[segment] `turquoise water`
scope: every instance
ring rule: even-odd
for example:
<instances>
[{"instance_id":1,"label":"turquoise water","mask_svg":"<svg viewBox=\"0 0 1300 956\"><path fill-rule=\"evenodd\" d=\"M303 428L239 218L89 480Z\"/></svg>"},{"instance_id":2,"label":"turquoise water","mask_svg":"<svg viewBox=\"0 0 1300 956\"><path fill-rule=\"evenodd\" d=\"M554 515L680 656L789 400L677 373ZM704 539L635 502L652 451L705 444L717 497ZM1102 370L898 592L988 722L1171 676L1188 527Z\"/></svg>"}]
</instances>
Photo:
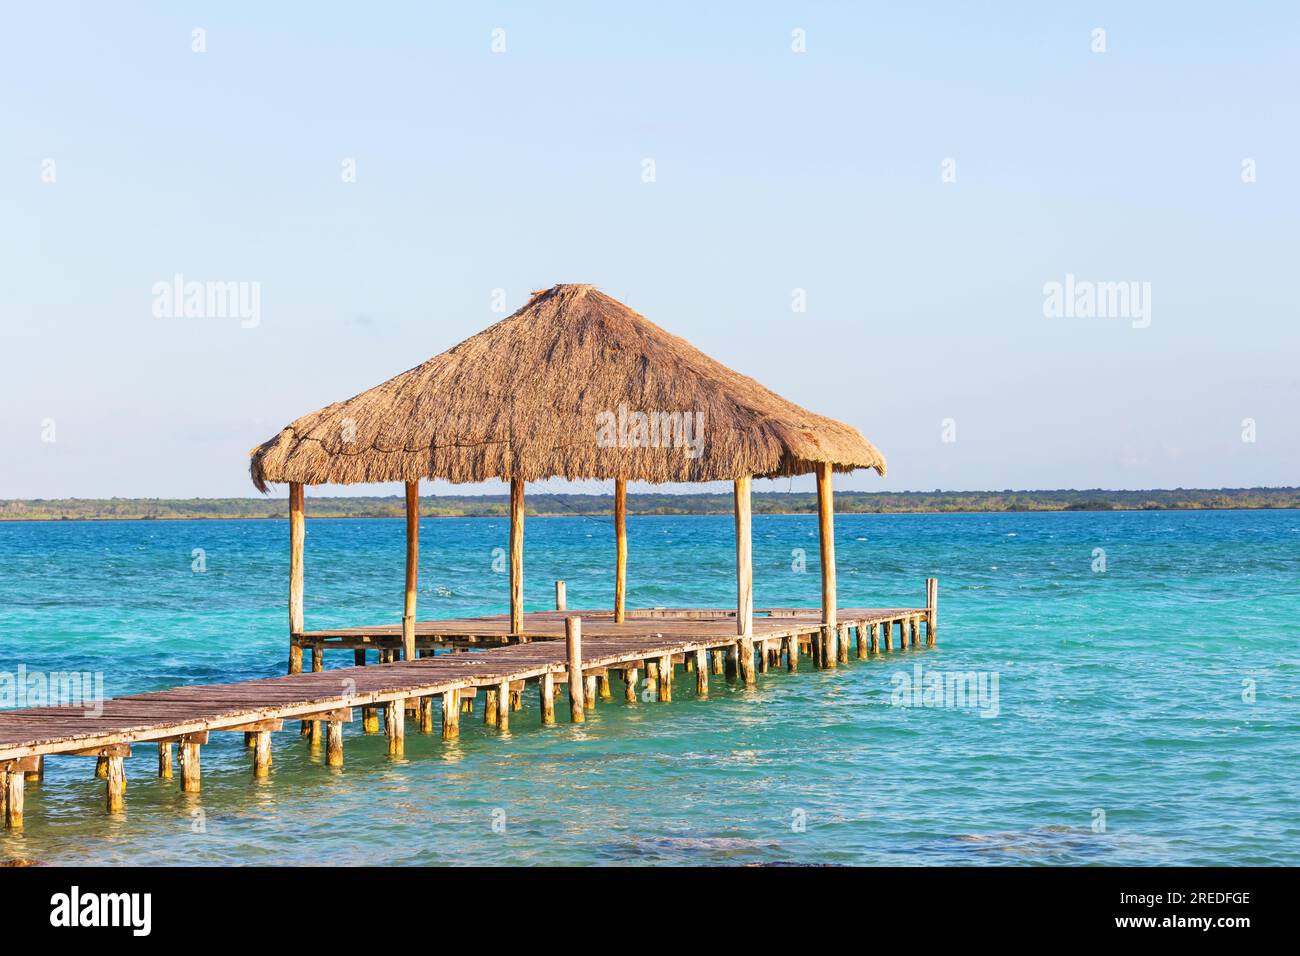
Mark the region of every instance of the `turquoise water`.
<instances>
[{"instance_id":1,"label":"turquoise water","mask_svg":"<svg viewBox=\"0 0 1300 956\"><path fill-rule=\"evenodd\" d=\"M673 703L602 704L584 725L539 726L535 696L512 718L507 739L471 721L454 744L412 733L404 760L389 759L383 738L349 733L344 770L326 769L294 733L277 734L271 781L255 782L239 735L217 735L203 753L203 793L193 797L154 777L154 748L140 746L128 763L128 813L109 820L89 759L51 759L44 784L29 787L24 833L0 832L0 858L19 856L55 863L538 864L898 863L1300 864L1300 651L1300 512L1191 512L1159 513L837 516L840 605L922 605L925 576L940 578L940 646L823 671L773 672L748 691L714 678L711 700L696 702L690 681L679 681ZM286 654L287 525L281 521L0 523L0 671L103 671L108 695L284 673ZM403 588L401 520L308 521L306 615L309 628L399 620ZM734 601L732 522L728 517L630 517L629 602L634 605L728 605ZM434 519L422 523L420 617L502 612L508 584L492 563L508 537L504 519ZM613 549L609 518L528 519L524 592L529 609L550 608L555 578L567 580L570 608L611 604ZM812 516L772 516L754 520L755 604L815 606L819 599L816 527ZM895 706L894 689L918 662L926 672L980 672L997 683L996 707ZM1107 570L1092 570L1101 547Z\"/></svg>"}]
</instances>

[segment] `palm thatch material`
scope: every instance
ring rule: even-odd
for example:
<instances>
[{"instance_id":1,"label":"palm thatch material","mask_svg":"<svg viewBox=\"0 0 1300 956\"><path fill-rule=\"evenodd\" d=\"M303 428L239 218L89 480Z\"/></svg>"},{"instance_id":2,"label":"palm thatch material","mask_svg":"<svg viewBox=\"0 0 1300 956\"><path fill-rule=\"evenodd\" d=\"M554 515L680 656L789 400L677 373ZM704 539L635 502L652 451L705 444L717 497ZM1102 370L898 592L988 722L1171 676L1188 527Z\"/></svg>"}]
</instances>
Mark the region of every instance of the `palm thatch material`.
<instances>
[{"instance_id":1,"label":"palm thatch material","mask_svg":"<svg viewBox=\"0 0 1300 956\"><path fill-rule=\"evenodd\" d=\"M825 461L841 472L870 467L885 475L885 458L855 428L799 407L714 360L591 285L560 285L536 294L525 307L446 352L367 391L300 418L251 452L251 477L262 492L271 481L311 484L405 481L431 477L466 483L490 479L627 479L654 482L695 482L803 474ZM648 416L658 416L663 427L646 426Z\"/></svg>"}]
</instances>

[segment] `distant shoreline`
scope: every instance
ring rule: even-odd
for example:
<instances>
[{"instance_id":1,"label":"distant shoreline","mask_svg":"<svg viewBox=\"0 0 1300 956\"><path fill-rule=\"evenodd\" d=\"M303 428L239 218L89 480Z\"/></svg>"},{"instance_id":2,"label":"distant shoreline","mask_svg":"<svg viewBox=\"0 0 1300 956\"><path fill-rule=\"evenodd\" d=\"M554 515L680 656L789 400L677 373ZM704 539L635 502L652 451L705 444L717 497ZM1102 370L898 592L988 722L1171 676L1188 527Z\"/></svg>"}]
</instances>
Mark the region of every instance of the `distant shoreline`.
<instances>
[{"instance_id":1,"label":"distant shoreline","mask_svg":"<svg viewBox=\"0 0 1300 956\"><path fill-rule=\"evenodd\" d=\"M1300 508L1300 487L1110 491L1102 489L1025 491L841 492L834 497L837 514L908 514L1224 510L1287 510ZM271 520L288 518L287 500L279 498L130 499L0 499L0 521L224 520ZM731 515L732 495L725 493L652 493L628 494L629 515ZM402 496L377 497L308 497L306 509L308 518L396 518L405 515ZM612 515L613 495L537 493L526 498L529 517L596 517ZM438 495L421 497L421 517L508 517L508 495ZM810 492L759 492L752 495L755 516L814 514L817 496Z\"/></svg>"}]
</instances>

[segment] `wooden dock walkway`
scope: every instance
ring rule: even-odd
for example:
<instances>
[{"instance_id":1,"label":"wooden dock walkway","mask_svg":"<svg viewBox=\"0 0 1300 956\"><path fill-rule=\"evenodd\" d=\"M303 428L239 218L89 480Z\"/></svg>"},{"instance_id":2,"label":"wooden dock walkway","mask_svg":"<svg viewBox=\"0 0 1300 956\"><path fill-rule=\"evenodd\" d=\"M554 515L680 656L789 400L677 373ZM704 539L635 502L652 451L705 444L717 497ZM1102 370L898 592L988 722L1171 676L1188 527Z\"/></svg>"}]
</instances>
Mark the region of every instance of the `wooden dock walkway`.
<instances>
[{"instance_id":1,"label":"wooden dock walkway","mask_svg":"<svg viewBox=\"0 0 1300 956\"><path fill-rule=\"evenodd\" d=\"M343 766L343 727L361 707L365 732L378 733L381 709L392 755L402 753L407 711L412 711L421 732L434 732L434 699L441 700L442 737L457 738L461 712L471 712L479 690L484 690L483 720L505 731L528 683L538 687L543 725L555 722L555 699L567 684L571 720L580 721L597 700L612 700L611 673L622 673L626 700L637 700L639 690L669 702L679 667L694 679L697 696L707 697L710 674L733 678L747 669L739 668L735 612L707 609L653 609L629 612L625 623L615 623L611 611L557 611L526 614L519 633L511 635L507 616L421 622L416 627L419 660L323 670L325 648L352 648L360 665L368 649L379 649L382 659L395 655L402 642L401 625L318 631L296 636L312 653L313 671L238 683L187 686L105 700L92 711L83 706L39 707L0 712L0 765L7 827L23 826L24 783L41 780L46 756L93 756L106 785L108 812L125 809L125 760L134 744L157 744L159 777L172 778L172 745L179 745L182 790L195 793L200 787L200 752L213 732L243 732L251 750L254 776L267 776L271 760L271 735L289 721L302 722L299 732L318 748L324 732L328 766ZM899 647L920 647L920 627L925 626L927 647L935 643L935 608L852 608L839 611L836 640L826 646L817 610L763 609L755 614L752 630L760 674L784 663L793 672L805 653L827 668L849 659L850 635L857 634L856 658L892 652L892 632L897 626Z\"/></svg>"}]
</instances>

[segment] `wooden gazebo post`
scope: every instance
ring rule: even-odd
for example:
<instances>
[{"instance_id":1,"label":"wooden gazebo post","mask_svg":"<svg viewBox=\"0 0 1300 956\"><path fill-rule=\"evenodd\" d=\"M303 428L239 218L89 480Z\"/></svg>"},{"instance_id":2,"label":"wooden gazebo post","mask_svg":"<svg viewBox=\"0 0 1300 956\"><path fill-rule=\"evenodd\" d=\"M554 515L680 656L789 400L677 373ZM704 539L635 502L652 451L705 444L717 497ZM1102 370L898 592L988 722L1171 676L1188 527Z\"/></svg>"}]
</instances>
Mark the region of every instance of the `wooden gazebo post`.
<instances>
[{"instance_id":1,"label":"wooden gazebo post","mask_svg":"<svg viewBox=\"0 0 1300 956\"><path fill-rule=\"evenodd\" d=\"M289 486L290 530L289 619L291 641L288 671L292 674L302 673L302 649L297 637L304 631L304 573L305 509L304 488L302 482L291 482Z\"/></svg>"},{"instance_id":2,"label":"wooden gazebo post","mask_svg":"<svg viewBox=\"0 0 1300 956\"><path fill-rule=\"evenodd\" d=\"M626 479L616 478L615 483L614 520L616 540L616 575L614 613L614 623L623 623L625 619L627 551L626 522Z\"/></svg>"},{"instance_id":3,"label":"wooden gazebo post","mask_svg":"<svg viewBox=\"0 0 1300 956\"><path fill-rule=\"evenodd\" d=\"M510 533L509 537L510 557L509 565L510 583L510 634L515 635L521 634L523 629L523 584L522 575L523 551L524 483L522 479L511 479L510 506Z\"/></svg>"},{"instance_id":4,"label":"wooden gazebo post","mask_svg":"<svg viewBox=\"0 0 1300 956\"><path fill-rule=\"evenodd\" d=\"M753 600L751 515L751 476L744 476L735 480L734 488L736 540L737 594L737 651L740 675L746 685L756 684L754 665L754 645L752 636Z\"/></svg>"},{"instance_id":5,"label":"wooden gazebo post","mask_svg":"<svg viewBox=\"0 0 1300 956\"><path fill-rule=\"evenodd\" d=\"M416 656L415 643L415 619L417 607L419 532L419 503L418 480L405 482L406 535L405 596L402 623L403 653L405 660L414 660Z\"/></svg>"},{"instance_id":6,"label":"wooden gazebo post","mask_svg":"<svg viewBox=\"0 0 1300 956\"><path fill-rule=\"evenodd\" d=\"M837 604L833 520L832 465L828 462L818 462L816 468L822 599L822 627L820 639L820 666L834 668L837 662Z\"/></svg>"}]
</instances>

